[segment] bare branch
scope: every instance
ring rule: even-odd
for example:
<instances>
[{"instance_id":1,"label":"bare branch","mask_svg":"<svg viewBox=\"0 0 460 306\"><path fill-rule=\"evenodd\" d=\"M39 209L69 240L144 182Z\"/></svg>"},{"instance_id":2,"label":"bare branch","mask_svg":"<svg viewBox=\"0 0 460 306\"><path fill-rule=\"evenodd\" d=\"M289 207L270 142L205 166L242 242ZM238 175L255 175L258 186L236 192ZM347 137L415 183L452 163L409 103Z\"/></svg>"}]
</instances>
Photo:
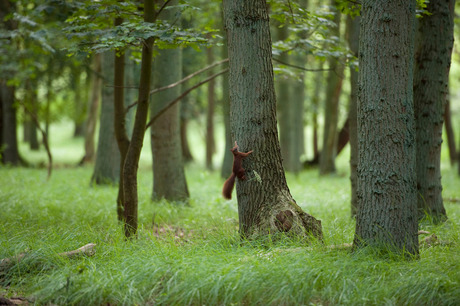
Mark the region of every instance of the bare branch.
<instances>
[{"instance_id":1,"label":"bare branch","mask_svg":"<svg viewBox=\"0 0 460 306\"><path fill-rule=\"evenodd\" d=\"M175 83L170 84L166 86L154 89L150 91L150 95L162 91L172 88L181 84L185 82L195 76L210 69L214 68L214 67L222 64L228 62L228 58L214 63L199 70L185 77L179 81ZM126 107L126 112L128 112L130 108L134 107L137 103L137 101L136 101Z\"/></svg>"},{"instance_id":2,"label":"bare branch","mask_svg":"<svg viewBox=\"0 0 460 306\"><path fill-rule=\"evenodd\" d=\"M228 72L228 68L225 69L217 73L198 83L185 91L179 96L173 100L171 101L157 113L154 115L152 117L146 126L146 130L163 114L171 107L174 105L193 90L202 85L210 81L218 76Z\"/></svg>"}]
</instances>

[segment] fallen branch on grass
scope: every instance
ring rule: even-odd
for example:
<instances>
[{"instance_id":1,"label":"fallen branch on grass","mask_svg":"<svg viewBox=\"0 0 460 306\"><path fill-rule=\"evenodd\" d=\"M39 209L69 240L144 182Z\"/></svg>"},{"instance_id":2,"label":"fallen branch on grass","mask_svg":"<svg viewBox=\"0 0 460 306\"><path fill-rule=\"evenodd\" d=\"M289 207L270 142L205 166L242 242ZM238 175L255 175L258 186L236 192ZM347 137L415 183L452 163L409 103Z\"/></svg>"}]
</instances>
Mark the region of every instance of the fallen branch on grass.
<instances>
[{"instance_id":1,"label":"fallen branch on grass","mask_svg":"<svg viewBox=\"0 0 460 306\"><path fill-rule=\"evenodd\" d=\"M78 248L78 249L66 252L61 253L57 254L62 257L72 258L83 255L90 256L94 255L95 251L94 248L97 244L91 243ZM24 252L14 256L0 260L0 270L4 269L13 263L16 263L21 261L27 254L27 252Z\"/></svg>"}]
</instances>

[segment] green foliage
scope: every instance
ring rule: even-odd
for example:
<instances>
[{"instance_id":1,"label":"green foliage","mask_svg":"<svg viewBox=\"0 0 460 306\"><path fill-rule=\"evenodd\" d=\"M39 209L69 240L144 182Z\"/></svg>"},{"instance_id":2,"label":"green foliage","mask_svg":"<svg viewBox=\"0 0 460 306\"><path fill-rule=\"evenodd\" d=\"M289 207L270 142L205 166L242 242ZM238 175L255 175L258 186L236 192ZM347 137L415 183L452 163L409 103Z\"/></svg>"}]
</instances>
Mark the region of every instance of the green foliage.
<instances>
[{"instance_id":1,"label":"green foliage","mask_svg":"<svg viewBox=\"0 0 460 306\"><path fill-rule=\"evenodd\" d=\"M98 53L110 50L121 50L128 47L134 47L139 48L144 40L150 37L154 37L156 46L160 48L175 48L181 46L191 46L196 48L200 45L206 45L208 41L205 36L214 31L211 29L202 30L194 29L185 29L178 25L182 11L199 10L183 1L178 5L174 6L170 5L164 7L157 5L156 9L159 17L164 10L178 9L180 13L176 16L175 20L167 21L157 18L155 23L148 23L143 21L142 8L138 3L130 1L126 2L120 2L112 0L106 0L95 2L90 0L80 3L80 7L67 21L68 26L64 29L69 40L73 42L72 46L67 49L71 54L80 53ZM113 26L115 18L120 18L125 21L118 26Z\"/></svg>"},{"instance_id":2,"label":"green foliage","mask_svg":"<svg viewBox=\"0 0 460 306\"><path fill-rule=\"evenodd\" d=\"M455 305L460 298L460 207L455 203L446 203L449 221L437 226L427 222L421 224L421 228L436 234L445 244L434 246L421 245L420 260L407 261L396 255L381 255L371 248L352 253L347 249L331 249L327 247L352 242L355 223L349 217L349 182L346 166L349 158L342 156L339 163L339 176L319 178L315 170L304 171L298 176L287 175L290 189L298 203L303 209L322 220L325 238L324 244L310 244L288 237L282 237L275 242L269 240L262 243L240 241L237 231L238 227L236 200L226 201L219 196L222 182L217 173L206 172L198 165L190 165L187 169L188 181L192 196L189 207L163 201L151 202L151 176L149 164L141 165L139 180L139 239L126 242L115 214L116 187L88 187L92 168L58 168L48 183L44 169L1 168L0 184L9 188L0 190L0 258L11 257L28 249L28 254L23 261L0 273L0 296L24 296L39 304L81 304L88 305L113 304L138 305L153 304L179 305L188 304L287 304L374 305L384 303L392 305ZM443 170L444 188L443 193L446 198L460 198L457 173L446 166ZM75 249L90 242L97 243L95 256L70 259L59 257L58 253ZM73 152L82 143L67 143L56 148L60 155L67 156L69 151L77 160L80 155Z\"/></svg>"}]
</instances>

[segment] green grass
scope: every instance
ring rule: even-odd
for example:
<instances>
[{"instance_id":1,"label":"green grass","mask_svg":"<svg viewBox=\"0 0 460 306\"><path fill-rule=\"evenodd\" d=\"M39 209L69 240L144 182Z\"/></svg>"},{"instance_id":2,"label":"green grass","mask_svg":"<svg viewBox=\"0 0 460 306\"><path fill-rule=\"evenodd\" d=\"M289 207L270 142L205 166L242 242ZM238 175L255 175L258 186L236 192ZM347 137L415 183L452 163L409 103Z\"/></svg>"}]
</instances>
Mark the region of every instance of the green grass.
<instances>
[{"instance_id":1,"label":"green grass","mask_svg":"<svg viewBox=\"0 0 460 306\"><path fill-rule=\"evenodd\" d=\"M460 204L445 202L449 220L441 226L423 222L420 228L436 234L445 244L432 247L421 246L419 260L408 261L396 255L381 255L368 248L352 253L348 250L330 249L323 245L314 243L310 245L285 236L275 242L243 242L239 240L236 200L224 201L220 194L222 181L217 172L207 172L197 163L186 168L191 197L190 206L150 200L152 184L148 161L144 161L139 173L139 239L127 242L116 219L115 208L116 188L105 186L89 187L92 168L56 168L50 181L46 181L46 169L0 168L0 259L29 250L23 261L0 273L0 296L23 296L38 304L117 305L154 304L177 305L187 304L228 305L233 304L254 305L460 305ZM326 246L352 242L355 224L349 217L349 182L346 164L348 156L340 156L338 175L320 179L316 170L303 171L299 176L287 175L290 189L301 208L322 220ZM459 176L443 163L444 198L460 198ZM97 243L95 256L70 259L59 257L59 253L75 249L88 243ZM77 144L65 144L71 147Z\"/></svg>"}]
</instances>

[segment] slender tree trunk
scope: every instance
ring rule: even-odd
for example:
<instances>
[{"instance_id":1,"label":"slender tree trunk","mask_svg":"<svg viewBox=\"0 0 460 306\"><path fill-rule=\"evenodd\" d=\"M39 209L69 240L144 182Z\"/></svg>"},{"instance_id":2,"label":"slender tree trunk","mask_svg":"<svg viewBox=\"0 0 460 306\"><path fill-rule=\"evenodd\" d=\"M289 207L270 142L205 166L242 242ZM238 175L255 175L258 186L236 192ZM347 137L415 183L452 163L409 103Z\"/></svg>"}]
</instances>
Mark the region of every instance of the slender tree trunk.
<instances>
[{"instance_id":1,"label":"slender tree trunk","mask_svg":"<svg viewBox=\"0 0 460 306\"><path fill-rule=\"evenodd\" d=\"M322 237L321 222L303 211L295 202L290 193L286 181L282 164L277 128L276 115L276 100L274 88L268 8L265 0L248 1L244 0L223 0L225 28L227 32L229 52L231 117L230 118L233 137L239 144L243 153L253 149L253 154L243 160L243 166L246 170L246 180L237 180L236 185L240 229L240 233L243 237L254 238L276 232L289 232L301 235L311 233L318 238Z\"/></svg>"},{"instance_id":2,"label":"slender tree trunk","mask_svg":"<svg viewBox=\"0 0 460 306\"><path fill-rule=\"evenodd\" d=\"M350 67L350 79L351 95L348 115L349 125L350 159L350 171L351 193L351 216L356 217L358 208L357 187L358 145L357 119L358 79L358 72L354 67ZM350 49L354 56L358 57L359 45L359 39L360 17L355 17L347 16L347 38Z\"/></svg>"},{"instance_id":3,"label":"slender tree trunk","mask_svg":"<svg viewBox=\"0 0 460 306\"><path fill-rule=\"evenodd\" d=\"M180 104L175 104L164 113L152 124L151 131L151 140L153 164L153 172L154 180L152 197L154 200L163 198L174 201L182 201L188 199L189 195L182 156L180 133ZM161 50L155 59L154 68L154 87L159 88L178 81L182 78L182 53L180 48L175 49ZM159 92L153 96L153 102L151 106L151 111L152 117L158 113L165 105L180 95L180 87L176 86L167 90ZM170 9L162 12L162 18L167 19L172 19L175 15L175 11ZM177 1L173 1L169 4L174 5Z\"/></svg>"},{"instance_id":4,"label":"slender tree trunk","mask_svg":"<svg viewBox=\"0 0 460 306\"><path fill-rule=\"evenodd\" d=\"M114 80L113 65L115 56L113 52L106 52L102 54L100 62L101 66L101 70L104 80L104 86L93 84L101 90L98 94L101 98L101 105L98 144L96 158L93 175L90 181L98 185L111 184L115 184L119 182L120 172L120 153L115 135L114 114ZM99 77L96 77L95 82L100 82Z\"/></svg>"},{"instance_id":5,"label":"slender tree trunk","mask_svg":"<svg viewBox=\"0 0 460 306\"><path fill-rule=\"evenodd\" d=\"M19 155L17 137L17 121L16 117L15 94L15 88L6 84L6 80L0 80L0 96L2 107L2 122L3 126L2 135L3 140L2 145L2 160L4 164L19 165L21 160Z\"/></svg>"},{"instance_id":6,"label":"slender tree trunk","mask_svg":"<svg viewBox=\"0 0 460 306\"><path fill-rule=\"evenodd\" d=\"M38 118L38 105L37 81L33 79L33 81L28 82L27 95L27 101L25 101L27 110L33 114L26 113L26 116L30 117L35 116ZM34 123L32 118L29 122L30 124L26 127L29 129L28 134L29 138L28 140L31 151L38 151L39 149L38 130L36 125Z\"/></svg>"},{"instance_id":7,"label":"slender tree trunk","mask_svg":"<svg viewBox=\"0 0 460 306\"><path fill-rule=\"evenodd\" d=\"M318 121L318 117L320 106L319 108L320 102L320 94L322 87L323 75L323 71L319 71L315 73L314 84L314 91L312 99L312 117L313 139L313 161L319 160L319 156L318 135L319 126ZM318 68L321 70L324 64L321 62Z\"/></svg>"},{"instance_id":8,"label":"slender tree trunk","mask_svg":"<svg viewBox=\"0 0 460 306\"><path fill-rule=\"evenodd\" d=\"M336 172L335 159L337 152L337 144L338 108L343 79L344 66L339 62L337 58L329 58L329 69L331 69L328 74L326 89L325 112L325 118L323 138L323 143L320 155L319 164L319 169L320 175L324 175ZM334 12L335 13L334 22L336 25L331 34L340 38L340 29L341 13L335 9ZM335 5L336 0L331 0L331 7Z\"/></svg>"},{"instance_id":9,"label":"slender tree trunk","mask_svg":"<svg viewBox=\"0 0 460 306\"><path fill-rule=\"evenodd\" d=\"M445 130L446 134L447 142L449 150L449 157L451 166L453 167L457 158L457 154L455 138L452 123L451 113L450 106L450 99L448 98L447 97L446 101L444 113Z\"/></svg>"},{"instance_id":10,"label":"slender tree trunk","mask_svg":"<svg viewBox=\"0 0 460 306\"><path fill-rule=\"evenodd\" d=\"M431 216L435 222L444 221L447 217L443 202L440 163L444 112L448 94L448 81L453 43L453 26L454 0L449 0L430 1L427 8L430 13L419 20L418 35L418 44L415 56L414 100L415 106L417 155L416 160L419 217L422 218L427 214Z\"/></svg>"},{"instance_id":11,"label":"slender tree trunk","mask_svg":"<svg viewBox=\"0 0 460 306\"><path fill-rule=\"evenodd\" d=\"M215 152L214 126L215 104L215 80L209 81L207 86L208 90L208 102L206 126L206 165L207 169L212 170L213 168L213 156ZM212 48L207 48L207 60L209 66L214 62L214 57ZM210 76L214 73L210 70L208 74Z\"/></svg>"},{"instance_id":12,"label":"slender tree trunk","mask_svg":"<svg viewBox=\"0 0 460 306\"><path fill-rule=\"evenodd\" d=\"M358 118L358 212L356 218L356 228L354 242L354 248L369 245L406 254L418 256L418 235L416 182L415 167L415 130L413 100L413 64L415 9L415 1L389 0L383 5L377 5L374 0L362 0L360 39L360 54Z\"/></svg>"},{"instance_id":13,"label":"slender tree trunk","mask_svg":"<svg viewBox=\"0 0 460 306\"><path fill-rule=\"evenodd\" d=\"M118 221L125 221L125 234L128 238L137 231L137 182L128 182L126 188L124 183L125 175L125 169L124 171L126 157L130 146L130 140L127 133L126 120L126 113L124 103L124 82L125 56L124 52L115 52L114 61L114 114L114 125L115 135L120 155L120 174L116 208ZM135 200L131 196L129 204L125 200L125 190L129 188L131 192L136 192ZM140 83L139 87L139 102L141 97L141 90L145 96L144 90L149 90L150 84L149 80L147 89L141 87L146 83ZM153 43L152 39L147 41L150 45L150 50L148 46L144 45L143 52L149 52L152 57L151 50ZM134 169L129 168L129 174L134 174L137 180L137 165ZM123 23L123 18L116 18L114 24L116 26ZM150 74L140 77L140 82L145 81L146 76L150 79ZM146 64L150 70L151 61L147 57ZM125 219L128 213L131 215L129 221ZM129 205L129 212L125 211L126 205ZM131 160L131 166L137 162ZM149 57L149 54L143 55L144 56ZM136 108L136 118L138 111ZM134 156L130 158L135 158L135 154Z\"/></svg>"},{"instance_id":14,"label":"slender tree trunk","mask_svg":"<svg viewBox=\"0 0 460 306\"><path fill-rule=\"evenodd\" d=\"M93 58L93 70L97 73L92 75L87 75L87 78L91 78L91 92L90 97L88 100L88 108L87 117L85 125L85 155L82 160L81 164L92 162L94 161L95 153L95 134L100 101L102 80L99 74L101 74L101 54L95 54ZM109 101L112 105L112 115L110 119L110 122L112 126L111 130L114 131L113 124L113 100ZM113 73L108 71L104 73ZM111 138L115 139L113 135Z\"/></svg>"},{"instance_id":15,"label":"slender tree trunk","mask_svg":"<svg viewBox=\"0 0 460 306\"><path fill-rule=\"evenodd\" d=\"M79 137L84 136L85 131L84 130L84 125L86 109L82 98L81 83L81 66L76 66L73 70L72 80L74 93L74 137Z\"/></svg>"},{"instance_id":16,"label":"slender tree trunk","mask_svg":"<svg viewBox=\"0 0 460 306\"><path fill-rule=\"evenodd\" d=\"M125 229L125 236L130 237L136 235L138 222L138 213L137 174L140 155L143 143L149 106L149 98L151 78L151 72L154 38L150 37L143 42L142 55L142 61L139 88L139 95L135 119L131 141L127 152L123 170L124 211ZM155 19L154 0L144 0L144 22L154 22Z\"/></svg>"}]
</instances>

